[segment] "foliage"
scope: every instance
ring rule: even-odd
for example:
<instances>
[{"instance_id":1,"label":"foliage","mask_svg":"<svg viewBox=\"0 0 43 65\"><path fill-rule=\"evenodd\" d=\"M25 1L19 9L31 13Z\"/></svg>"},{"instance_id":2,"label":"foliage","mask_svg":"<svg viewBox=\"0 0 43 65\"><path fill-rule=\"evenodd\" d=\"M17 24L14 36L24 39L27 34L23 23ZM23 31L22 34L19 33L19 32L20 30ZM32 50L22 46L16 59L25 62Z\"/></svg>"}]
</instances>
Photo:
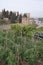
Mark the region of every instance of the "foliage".
<instances>
[{"instance_id":1,"label":"foliage","mask_svg":"<svg viewBox=\"0 0 43 65\"><path fill-rule=\"evenodd\" d=\"M16 33L17 31L19 35L21 32L22 36L27 36L31 37L35 31L36 29L36 25L33 25L32 23L32 25L20 26L20 24L13 24L15 25L11 25L11 29L14 30L16 30ZM20 32L18 32L18 31L19 31Z\"/></svg>"},{"instance_id":2,"label":"foliage","mask_svg":"<svg viewBox=\"0 0 43 65\"><path fill-rule=\"evenodd\" d=\"M11 29L14 30L14 31L16 35L20 35L22 33L22 29L20 25L18 24L13 24L15 25L11 25Z\"/></svg>"},{"instance_id":3,"label":"foliage","mask_svg":"<svg viewBox=\"0 0 43 65\"><path fill-rule=\"evenodd\" d=\"M17 22L21 23L22 19L22 14L19 14L19 12L15 12L11 11L9 13L8 9L7 12L4 8L2 11L2 15L1 18L3 21L3 18L8 18L11 24L12 23L19 23Z\"/></svg>"},{"instance_id":4,"label":"foliage","mask_svg":"<svg viewBox=\"0 0 43 65\"><path fill-rule=\"evenodd\" d=\"M15 19L16 20L17 20L16 13L14 13L11 11L10 10L9 18L11 21L11 23L16 23Z\"/></svg>"},{"instance_id":5,"label":"foliage","mask_svg":"<svg viewBox=\"0 0 43 65\"><path fill-rule=\"evenodd\" d=\"M22 14L20 14L19 17L19 23L23 22L22 21Z\"/></svg>"},{"instance_id":6,"label":"foliage","mask_svg":"<svg viewBox=\"0 0 43 65\"><path fill-rule=\"evenodd\" d=\"M8 18L9 16L9 11L8 10L6 11L4 10L6 9L2 10L2 18Z\"/></svg>"},{"instance_id":7,"label":"foliage","mask_svg":"<svg viewBox=\"0 0 43 65\"><path fill-rule=\"evenodd\" d=\"M24 31L26 33L28 32L29 35L30 35L29 32L31 32L32 31L32 35L34 33L34 31L36 32L35 30L37 29L35 27L33 27L33 24L32 27L31 26L26 26L26 27L25 26L24 27L22 27L20 25L17 24L17 25L15 25L13 26L11 25L12 27L11 28L12 28L12 30L3 30L3 31L0 31L0 61L4 61L5 63L4 65L7 64L7 65L21 65L22 63L21 63L21 60L22 62L24 61L27 62L29 65L37 65L38 64L38 60L40 60L40 59L43 60L43 40L35 40L31 38L30 40L30 37L26 34L23 37ZM28 32L29 29L29 32ZM21 63L21 64L20 63Z\"/></svg>"}]
</instances>

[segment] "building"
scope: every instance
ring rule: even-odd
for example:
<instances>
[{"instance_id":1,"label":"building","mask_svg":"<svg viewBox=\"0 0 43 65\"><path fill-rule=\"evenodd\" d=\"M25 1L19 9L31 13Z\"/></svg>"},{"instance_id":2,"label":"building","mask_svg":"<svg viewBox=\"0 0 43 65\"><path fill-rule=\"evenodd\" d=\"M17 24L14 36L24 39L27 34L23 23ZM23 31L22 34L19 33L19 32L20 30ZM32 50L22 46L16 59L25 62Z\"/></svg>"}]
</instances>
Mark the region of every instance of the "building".
<instances>
[{"instance_id":1,"label":"building","mask_svg":"<svg viewBox=\"0 0 43 65\"><path fill-rule=\"evenodd\" d=\"M24 13L24 16L22 18L22 24L29 25L29 24L33 24L33 20L35 19L31 18L30 17L30 13Z\"/></svg>"},{"instance_id":2,"label":"building","mask_svg":"<svg viewBox=\"0 0 43 65\"><path fill-rule=\"evenodd\" d=\"M26 18L30 18L30 13L23 13L28 17Z\"/></svg>"},{"instance_id":3,"label":"building","mask_svg":"<svg viewBox=\"0 0 43 65\"><path fill-rule=\"evenodd\" d=\"M7 24L9 24L11 21L10 22L9 18L3 18L3 21Z\"/></svg>"},{"instance_id":4,"label":"building","mask_svg":"<svg viewBox=\"0 0 43 65\"><path fill-rule=\"evenodd\" d=\"M37 19L35 19L34 22L34 24L38 25L38 26L42 24L42 21L41 21Z\"/></svg>"},{"instance_id":5,"label":"building","mask_svg":"<svg viewBox=\"0 0 43 65\"><path fill-rule=\"evenodd\" d=\"M19 12L16 12L16 16L19 16Z\"/></svg>"},{"instance_id":6,"label":"building","mask_svg":"<svg viewBox=\"0 0 43 65\"><path fill-rule=\"evenodd\" d=\"M28 24L29 22L29 18L23 17L22 18L22 24Z\"/></svg>"},{"instance_id":7,"label":"building","mask_svg":"<svg viewBox=\"0 0 43 65\"><path fill-rule=\"evenodd\" d=\"M29 21L32 25L34 22L34 18L30 18Z\"/></svg>"},{"instance_id":8,"label":"building","mask_svg":"<svg viewBox=\"0 0 43 65\"><path fill-rule=\"evenodd\" d=\"M19 14L19 12L13 12L17 17Z\"/></svg>"},{"instance_id":9,"label":"building","mask_svg":"<svg viewBox=\"0 0 43 65\"><path fill-rule=\"evenodd\" d=\"M30 18L30 13L24 13L24 16L22 18L22 24L26 24L24 25L28 24L26 25L31 24L31 21L29 20Z\"/></svg>"}]
</instances>

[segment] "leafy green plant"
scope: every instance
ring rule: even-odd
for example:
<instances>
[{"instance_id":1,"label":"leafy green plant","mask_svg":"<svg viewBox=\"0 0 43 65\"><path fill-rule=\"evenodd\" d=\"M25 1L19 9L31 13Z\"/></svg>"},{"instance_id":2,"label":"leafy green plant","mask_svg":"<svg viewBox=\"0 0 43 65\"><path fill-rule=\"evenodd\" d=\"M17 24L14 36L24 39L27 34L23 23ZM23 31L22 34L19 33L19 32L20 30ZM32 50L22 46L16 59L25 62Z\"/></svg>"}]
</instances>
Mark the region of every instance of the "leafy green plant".
<instances>
[{"instance_id":1,"label":"leafy green plant","mask_svg":"<svg viewBox=\"0 0 43 65\"><path fill-rule=\"evenodd\" d=\"M15 26L11 28L14 28L8 31L9 30L6 30L0 31L0 61L4 61L6 63L4 64L11 65L20 65L21 60L23 62L24 61L30 64L31 65L37 65L38 64L38 60L41 60L39 59L43 60L43 39L41 40L34 40L31 38L29 37L32 36L37 30L37 29L33 27L31 29L31 26L26 26L20 27L22 26L19 27L18 23L17 25L13 25ZM30 34L29 35L29 33L30 33ZM32 34L32 35L31 36L31 34ZM21 62L21 64L22 64L22 63Z\"/></svg>"}]
</instances>

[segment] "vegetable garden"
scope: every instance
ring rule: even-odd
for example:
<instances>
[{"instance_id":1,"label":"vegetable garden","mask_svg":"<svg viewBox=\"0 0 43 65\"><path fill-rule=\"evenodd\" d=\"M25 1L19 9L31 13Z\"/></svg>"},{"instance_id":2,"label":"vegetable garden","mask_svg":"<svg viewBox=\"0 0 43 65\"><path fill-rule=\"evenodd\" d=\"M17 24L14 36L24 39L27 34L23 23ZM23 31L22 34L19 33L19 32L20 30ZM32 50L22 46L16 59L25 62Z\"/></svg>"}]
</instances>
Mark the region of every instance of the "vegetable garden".
<instances>
[{"instance_id":1,"label":"vegetable garden","mask_svg":"<svg viewBox=\"0 0 43 65\"><path fill-rule=\"evenodd\" d=\"M43 61L43 39L40 40L39 38L38 40L33 40L32 37L35 32L40 30L36 30L35 26L32 26L32 27L31 26L26 26L26 27L24 26L24 27L22 27L18 25L14 25L13 26L11 25L11 30L3 30L3 31L0 31L0 65L38 65L39 64L39 59L40 61ZM40 31L41 31L41 30Z\"/></svg>"}]
</instances>

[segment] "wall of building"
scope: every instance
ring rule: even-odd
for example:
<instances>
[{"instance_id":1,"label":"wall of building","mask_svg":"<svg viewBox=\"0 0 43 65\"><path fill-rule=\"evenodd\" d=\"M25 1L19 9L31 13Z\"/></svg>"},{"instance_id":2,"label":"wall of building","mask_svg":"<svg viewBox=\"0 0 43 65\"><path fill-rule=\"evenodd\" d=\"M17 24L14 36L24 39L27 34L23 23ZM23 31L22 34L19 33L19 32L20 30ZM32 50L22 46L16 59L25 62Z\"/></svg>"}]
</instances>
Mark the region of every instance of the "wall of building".
<instances>
[{"instance_id":1,"label":"wall of building","mask_svg":"<svg viewBox=\"0 0 43 65\"><path fill-rule=\"evenodd\" d=\"M23 17L22 20L22 24L28 24L29 19L25 17Z\"/></svg>"},{"instance_id":2,"label":"wall of building","mask_svg":"<svg viewBox=\"0 0 43 65\"><path fill-rule=\"evenodd\" d=\"M27 17L22 17L22 24L27 24L28 25L33 23L33 21L30 17L30 13L25 13Z\"/></svg>"}]
</instances>

